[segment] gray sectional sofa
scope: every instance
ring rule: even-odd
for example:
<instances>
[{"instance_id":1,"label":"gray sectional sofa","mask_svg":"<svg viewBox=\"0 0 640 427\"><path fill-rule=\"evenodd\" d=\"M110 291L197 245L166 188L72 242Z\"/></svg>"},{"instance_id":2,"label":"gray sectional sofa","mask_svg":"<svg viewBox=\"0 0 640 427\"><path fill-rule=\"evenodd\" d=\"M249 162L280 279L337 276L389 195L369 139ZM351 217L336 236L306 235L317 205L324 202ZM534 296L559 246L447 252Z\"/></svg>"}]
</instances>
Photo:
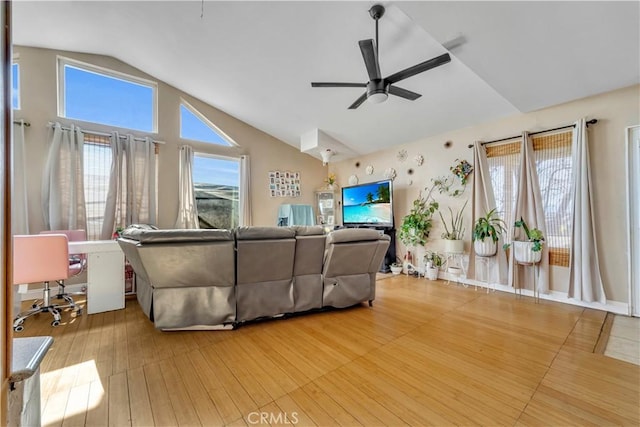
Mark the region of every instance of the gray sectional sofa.
<instances>
[{"instance_id":1,"label":"gray sectional sofa","mask_svg":"<svg viewBox=\"0 0 640 427\"><path fill-rule=\"evenodd\" d=\"M169 330L230 328L242 322L329 307L341 308L367 301L372 302L375 297L375 278L390 242L389 237L370 229L349 229L337 230L325 235L321 227L240 227L234 230L157 230L132 228L124 231L118 241L136 274L137 297L143 311L159 329Z\"/></svg>"}]
</instances>

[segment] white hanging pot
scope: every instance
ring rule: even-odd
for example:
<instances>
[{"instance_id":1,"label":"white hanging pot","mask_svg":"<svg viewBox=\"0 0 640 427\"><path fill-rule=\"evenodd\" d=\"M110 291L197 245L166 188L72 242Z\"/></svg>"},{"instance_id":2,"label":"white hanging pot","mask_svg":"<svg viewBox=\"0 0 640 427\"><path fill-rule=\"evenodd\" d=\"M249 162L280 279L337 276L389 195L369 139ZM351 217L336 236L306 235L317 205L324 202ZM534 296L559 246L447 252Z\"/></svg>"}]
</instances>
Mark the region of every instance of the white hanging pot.
<instances>
[{"instance_id":1,"label":"white hanging pot","mask_svg":"<svg viewBox=\"0 0 640 427\"><path fill-rule=\"evenodd\" d=\"M474 250L477 256L486 257L490 257L495 255L497 250L497 243L490 238L487 238L483 240L476 240L474 243Z\"/></svg>"},{"instance_id":2,"label":"white hanging pot","mask_svg":"<svg viewBox=\"0 0 640 427\"><path fill-rule=\"evenodd\" d=\"M463 253L464 251L464 241L462 240L451 240L445 239L444 251L448 253Z\"/></svg>"},{"instance_id":3,"label":"white hanging pot","mask_svg":"<svg viewBox=\"0 0 640 427\"><path fill-rule=\"evenodd\" d=\"M426 270L425 274L427 279L430 280L437 280L438 278L439 268L437 267L427 267Z\"/></svg>"},{"instance_id":4,"label":"white hanging pot","mask_svg":"<svg viewBox=\"0 0 640 427\"><path fill-rule=\"evenodd\" d=\"M541 261L542 250L534 252L532 249L535 242L523 241L513 241L512 246L514 253L514 258L516 262L530 264L535 264Z\"/></svg>"}]
</instances>

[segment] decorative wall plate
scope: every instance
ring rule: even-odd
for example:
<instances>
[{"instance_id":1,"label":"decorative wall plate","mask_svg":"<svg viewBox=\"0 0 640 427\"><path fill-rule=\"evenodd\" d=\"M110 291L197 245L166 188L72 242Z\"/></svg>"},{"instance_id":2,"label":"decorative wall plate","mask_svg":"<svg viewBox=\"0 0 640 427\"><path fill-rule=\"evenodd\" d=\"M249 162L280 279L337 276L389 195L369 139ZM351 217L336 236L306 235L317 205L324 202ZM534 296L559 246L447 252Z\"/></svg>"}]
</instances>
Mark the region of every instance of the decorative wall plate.
<instances>
[{"instance_id":1,"label":"decorative wall plate","mask_svg":"<svg viewBox=\"0 0 640 427\"><path fill-rule=\"evenodd\" d=\"M374 167L372 165L368 165L366 168L366 174L368 175L372 175L374 171Z\"/></svg>"},{"instance_id":2,"label":"decorative wall plate","mask_svg":"<svg viewBox=\"0 0 640 427\"><path fill-rule=\"evenodd\" d=\"M358 177L355 175L351 175L348 180L349 185L354 185L358 184Z\"/></svg>"},{"instance_id":3,"label":"decorative wall plate","mask_svg":"<svg viewBox=\"0 0 640 427\"><path fill-rule=\"evenodd\" d=\"M393 168L387 168L384 173L384 177L388 179L394 180L397 175L396 170Z\"/></svg>"},{"instance_id":4,"label":"decorative wall plate","mask_svg":"<svg viewBox=\"0 0 640 427\"><path fill-rule=\"evenodd\" d=\"M406 150L403 149L399 151L397 155L397 159L401 162L404 162L407 158L408 155Z\"/></svg>"}]
</instances>

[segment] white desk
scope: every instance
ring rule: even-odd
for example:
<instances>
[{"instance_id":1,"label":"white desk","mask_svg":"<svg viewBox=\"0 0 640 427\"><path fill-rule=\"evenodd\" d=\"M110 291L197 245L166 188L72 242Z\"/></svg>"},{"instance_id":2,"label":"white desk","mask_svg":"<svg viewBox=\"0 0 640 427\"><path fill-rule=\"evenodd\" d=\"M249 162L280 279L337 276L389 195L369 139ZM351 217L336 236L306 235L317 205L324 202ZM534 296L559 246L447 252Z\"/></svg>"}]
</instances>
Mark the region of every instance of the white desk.
<instances>
[{"instance_id":1,"label":"white desk","mask_svg":"<svg viewBox=\"0 0 640 427\"><path fill-rule=\"evenodd\" d=\"M87 254L87 313L91 314L114 310L123 309L125 305L124 292L124 254L115 240L108 240L104 241L91 241L69 242L69 254Z\"/></svg>"}]
</instances>

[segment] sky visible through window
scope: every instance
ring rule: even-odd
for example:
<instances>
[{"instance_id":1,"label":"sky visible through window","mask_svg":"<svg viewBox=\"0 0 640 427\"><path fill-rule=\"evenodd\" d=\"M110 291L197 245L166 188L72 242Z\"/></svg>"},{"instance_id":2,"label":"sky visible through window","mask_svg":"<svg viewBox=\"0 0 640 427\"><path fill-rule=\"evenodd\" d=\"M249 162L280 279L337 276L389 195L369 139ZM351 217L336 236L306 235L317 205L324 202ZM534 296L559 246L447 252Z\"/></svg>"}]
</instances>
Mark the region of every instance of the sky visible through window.
<instances>
[{"instance_id":1,"label":"sky visible through window","mask_svg":"<svg viewBox=\"0 0 640 427\"><path fill-rule=\"evenodd\" d=\"M12 109L20 109L19 74L19 64L13 62L12 67L12 90L11 94L12 100Z\"/></svg>"},{"instance_id":2,"label":"sky visible through window","mask_svg":"<svg viewBox=\"0 0 640 427\"><path fill-rule=\"evenodd\" d=\"M227 141L208 125L204 122L185 105L181 103L180 108L180 114L181 122L180 134L181 138L227 146L232 145Z\"/></svg>"},{"instance_id":3,"label":"sky visible through window","mask_svg":"<svg viewBox=\"0 0 640 427\"><path fill-rule=\"evenodd\" d=\"M65 117L80 120L153 133L154 101L154 88L152 87L74 67L69 65L64 65Z\"/></svg>"},{"instance_id":4,"label":"sky visible through window","mask_svg":"<svg viewBox=\"0 0 640 427\"><path fill-rule=\"evenodd\" d=\"M193 167L193 180L194 184L207 184L224 185L238 187L239 183L239 162L235 160L228 160L216 158L195 155Z\"/></svg>"}]
</instances>

